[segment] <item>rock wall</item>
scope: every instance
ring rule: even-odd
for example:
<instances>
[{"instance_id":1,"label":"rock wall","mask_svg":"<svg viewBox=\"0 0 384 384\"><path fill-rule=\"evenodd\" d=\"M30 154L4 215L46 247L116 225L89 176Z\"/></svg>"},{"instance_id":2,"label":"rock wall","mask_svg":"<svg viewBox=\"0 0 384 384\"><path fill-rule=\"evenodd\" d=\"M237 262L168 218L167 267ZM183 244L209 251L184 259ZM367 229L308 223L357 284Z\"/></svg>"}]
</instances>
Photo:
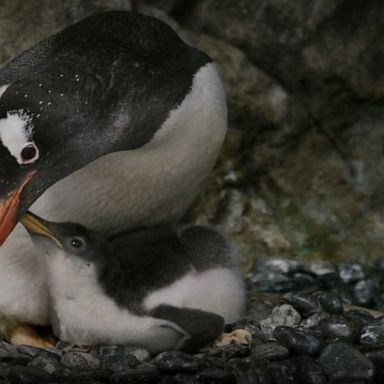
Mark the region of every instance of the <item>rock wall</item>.
<instances>
[{"instance_id":1,"label":"rock wall","mask_svg":"<svg viewBox=\"0 0 384 384\"><path fill-rule=\"evenodd\" d=\"M218 62L228 94L230 128L224 150L215 170L199 200L191 210L185 220L221 226L240 245L250 266L258 257L276 256L360 259L380 257L384 250L384 107L384 2L380 0L316 0L305 2L298 0L137 0L136 5L140 10L166 20L188 41L206 51ZM42 38L90 14L107 9L128 9L132 3L127 0L34 0L0 0L0 64Z\"/></svg>"},{"instance_id":2,"label":"rock wall","mask_svg":"<svg viewBox=\"0 0 384 384\"><path fill-rule=\"evenodd\" d=\"M208 190L194 212L198 221L219 224L232 234L251 256L280 255L297 257L352 258L364 259L382 256L384 241L383 167L384 163L384 40L384 2L377 0L320 0L305 2L298 0L203 0L193 1L157 2L192 35L191 41L217 60L227 87L230 110L230 130L224 154Z\"/></svg>"},{"instance_id":3,"label":"rock wall","mask_svg":"<svg viewBox=\"0 0 384 384\"><path fill-rule=\"evenodd\" d=\"M102 11L114 9L130 9L131 5L130 0L32 0L0 0L0 65L37 42L50 35L77 21L90 15L98 13Z\"/></svg>"}]
</instances>

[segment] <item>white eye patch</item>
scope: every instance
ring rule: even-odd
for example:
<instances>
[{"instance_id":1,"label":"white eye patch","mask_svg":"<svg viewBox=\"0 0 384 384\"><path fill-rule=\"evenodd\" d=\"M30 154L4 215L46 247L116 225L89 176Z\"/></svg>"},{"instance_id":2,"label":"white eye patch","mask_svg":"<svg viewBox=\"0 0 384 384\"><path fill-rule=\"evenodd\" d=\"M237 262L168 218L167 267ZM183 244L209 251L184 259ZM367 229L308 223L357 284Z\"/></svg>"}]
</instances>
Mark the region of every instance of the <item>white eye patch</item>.
<instances>
[{"instance_id":1,"label":"white eye patch","mask_svg":"<svg viewBox=\"0 0 384 384\"><path fill-rule=\"evenodd\" d=\"M8 150L12 156L16 158L17 162L21 165L29 164L35 162L39 157L39 151L32 139L32 132L33 126L31 117L20 109L19 111L9 111L6 118L0 120L0 139L2 143Z\"/></svg>"}]
</instances>

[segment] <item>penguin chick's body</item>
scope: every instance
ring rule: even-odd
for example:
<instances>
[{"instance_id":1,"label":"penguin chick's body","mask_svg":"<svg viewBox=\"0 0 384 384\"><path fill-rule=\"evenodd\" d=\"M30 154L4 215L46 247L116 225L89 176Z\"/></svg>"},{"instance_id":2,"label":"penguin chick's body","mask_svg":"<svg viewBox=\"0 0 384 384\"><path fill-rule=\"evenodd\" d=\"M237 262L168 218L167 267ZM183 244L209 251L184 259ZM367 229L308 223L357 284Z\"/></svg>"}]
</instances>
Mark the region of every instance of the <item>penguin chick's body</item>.
<instances>
[{"instance_id":1,"label":"penguin chick's body","mask_svg":"<svg viewBox=\"0 0 384 384\"><path fill-rule=\"evenodd\" d=\"M222 333L224 324L238 320L244 308L244 286L231 249L221 235L209 228L194 226L175 230L164 226L132 231L107 240L101 233L91 231L80 225L67 223L58 224L45 221L32 214L27 214L23 221L40 252L47 279L52 305L51 311L53 328L57 337L68 342L87 345L104 344L131 344L143 347L153 353L175 348L193 352L211 342Z\"/></svg>"}]
</instances>

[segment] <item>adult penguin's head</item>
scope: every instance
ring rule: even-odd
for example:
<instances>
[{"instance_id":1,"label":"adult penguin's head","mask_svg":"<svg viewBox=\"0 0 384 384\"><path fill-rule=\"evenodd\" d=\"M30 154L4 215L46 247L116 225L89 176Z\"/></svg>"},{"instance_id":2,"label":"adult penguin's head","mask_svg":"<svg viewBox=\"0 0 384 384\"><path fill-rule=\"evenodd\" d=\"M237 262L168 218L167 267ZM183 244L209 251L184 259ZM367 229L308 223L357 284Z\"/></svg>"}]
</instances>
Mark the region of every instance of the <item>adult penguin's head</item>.
<instances>
[{"instance_id":1,"label":"adult penguin's head","mask_svg":"<svg viewBox=\"0 0 384 384\"><path fill-rule=\"evenodd\" d=\"M205 54L188 46L163 22L146 16L125 12L109 12L88 18L43 41L10 62L0 70L0 245L4 242L16 224L35 200L51 185L103 155L116 151L137 149L150 142L172 111L176 110L190 92L195 74L211 61Z\"/></svg>"}]
</instances>

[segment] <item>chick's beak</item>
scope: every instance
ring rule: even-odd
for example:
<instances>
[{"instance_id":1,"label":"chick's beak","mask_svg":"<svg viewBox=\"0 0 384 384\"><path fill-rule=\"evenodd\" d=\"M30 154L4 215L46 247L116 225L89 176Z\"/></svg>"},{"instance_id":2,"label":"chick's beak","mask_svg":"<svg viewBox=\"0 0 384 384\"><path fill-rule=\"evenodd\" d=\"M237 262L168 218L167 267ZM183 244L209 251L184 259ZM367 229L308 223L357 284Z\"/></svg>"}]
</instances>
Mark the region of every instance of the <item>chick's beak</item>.
<instances>
[{"instance_id":1,"label":"chick's beak","mask_svg":"<svg viewBox=\"0 0 384 384\"><path fill-rule=\"evenodd\" d=\"M23 191L26 186L32 179L35 175L37 171L35 171L28 174L21 183L18 188L11 192L5 200L0 200L0 246L3 244L17 223L17 218L20 201L20 197Z\"/></svg>"},{"instance_id":2,"label":"chick's beak","mask_svg":"<svg viewBox=\"0 0 384 384\"><path fill-rule=\"evenodd\" d=\"M34 214L28 211L22 219L21 222L31 235L35 235L44 236L49 238L54 241L57 246L62 249L63 247L62 243L59 238L55 235L47 222L41 218Z\"/></svg>"}]
</instances>

